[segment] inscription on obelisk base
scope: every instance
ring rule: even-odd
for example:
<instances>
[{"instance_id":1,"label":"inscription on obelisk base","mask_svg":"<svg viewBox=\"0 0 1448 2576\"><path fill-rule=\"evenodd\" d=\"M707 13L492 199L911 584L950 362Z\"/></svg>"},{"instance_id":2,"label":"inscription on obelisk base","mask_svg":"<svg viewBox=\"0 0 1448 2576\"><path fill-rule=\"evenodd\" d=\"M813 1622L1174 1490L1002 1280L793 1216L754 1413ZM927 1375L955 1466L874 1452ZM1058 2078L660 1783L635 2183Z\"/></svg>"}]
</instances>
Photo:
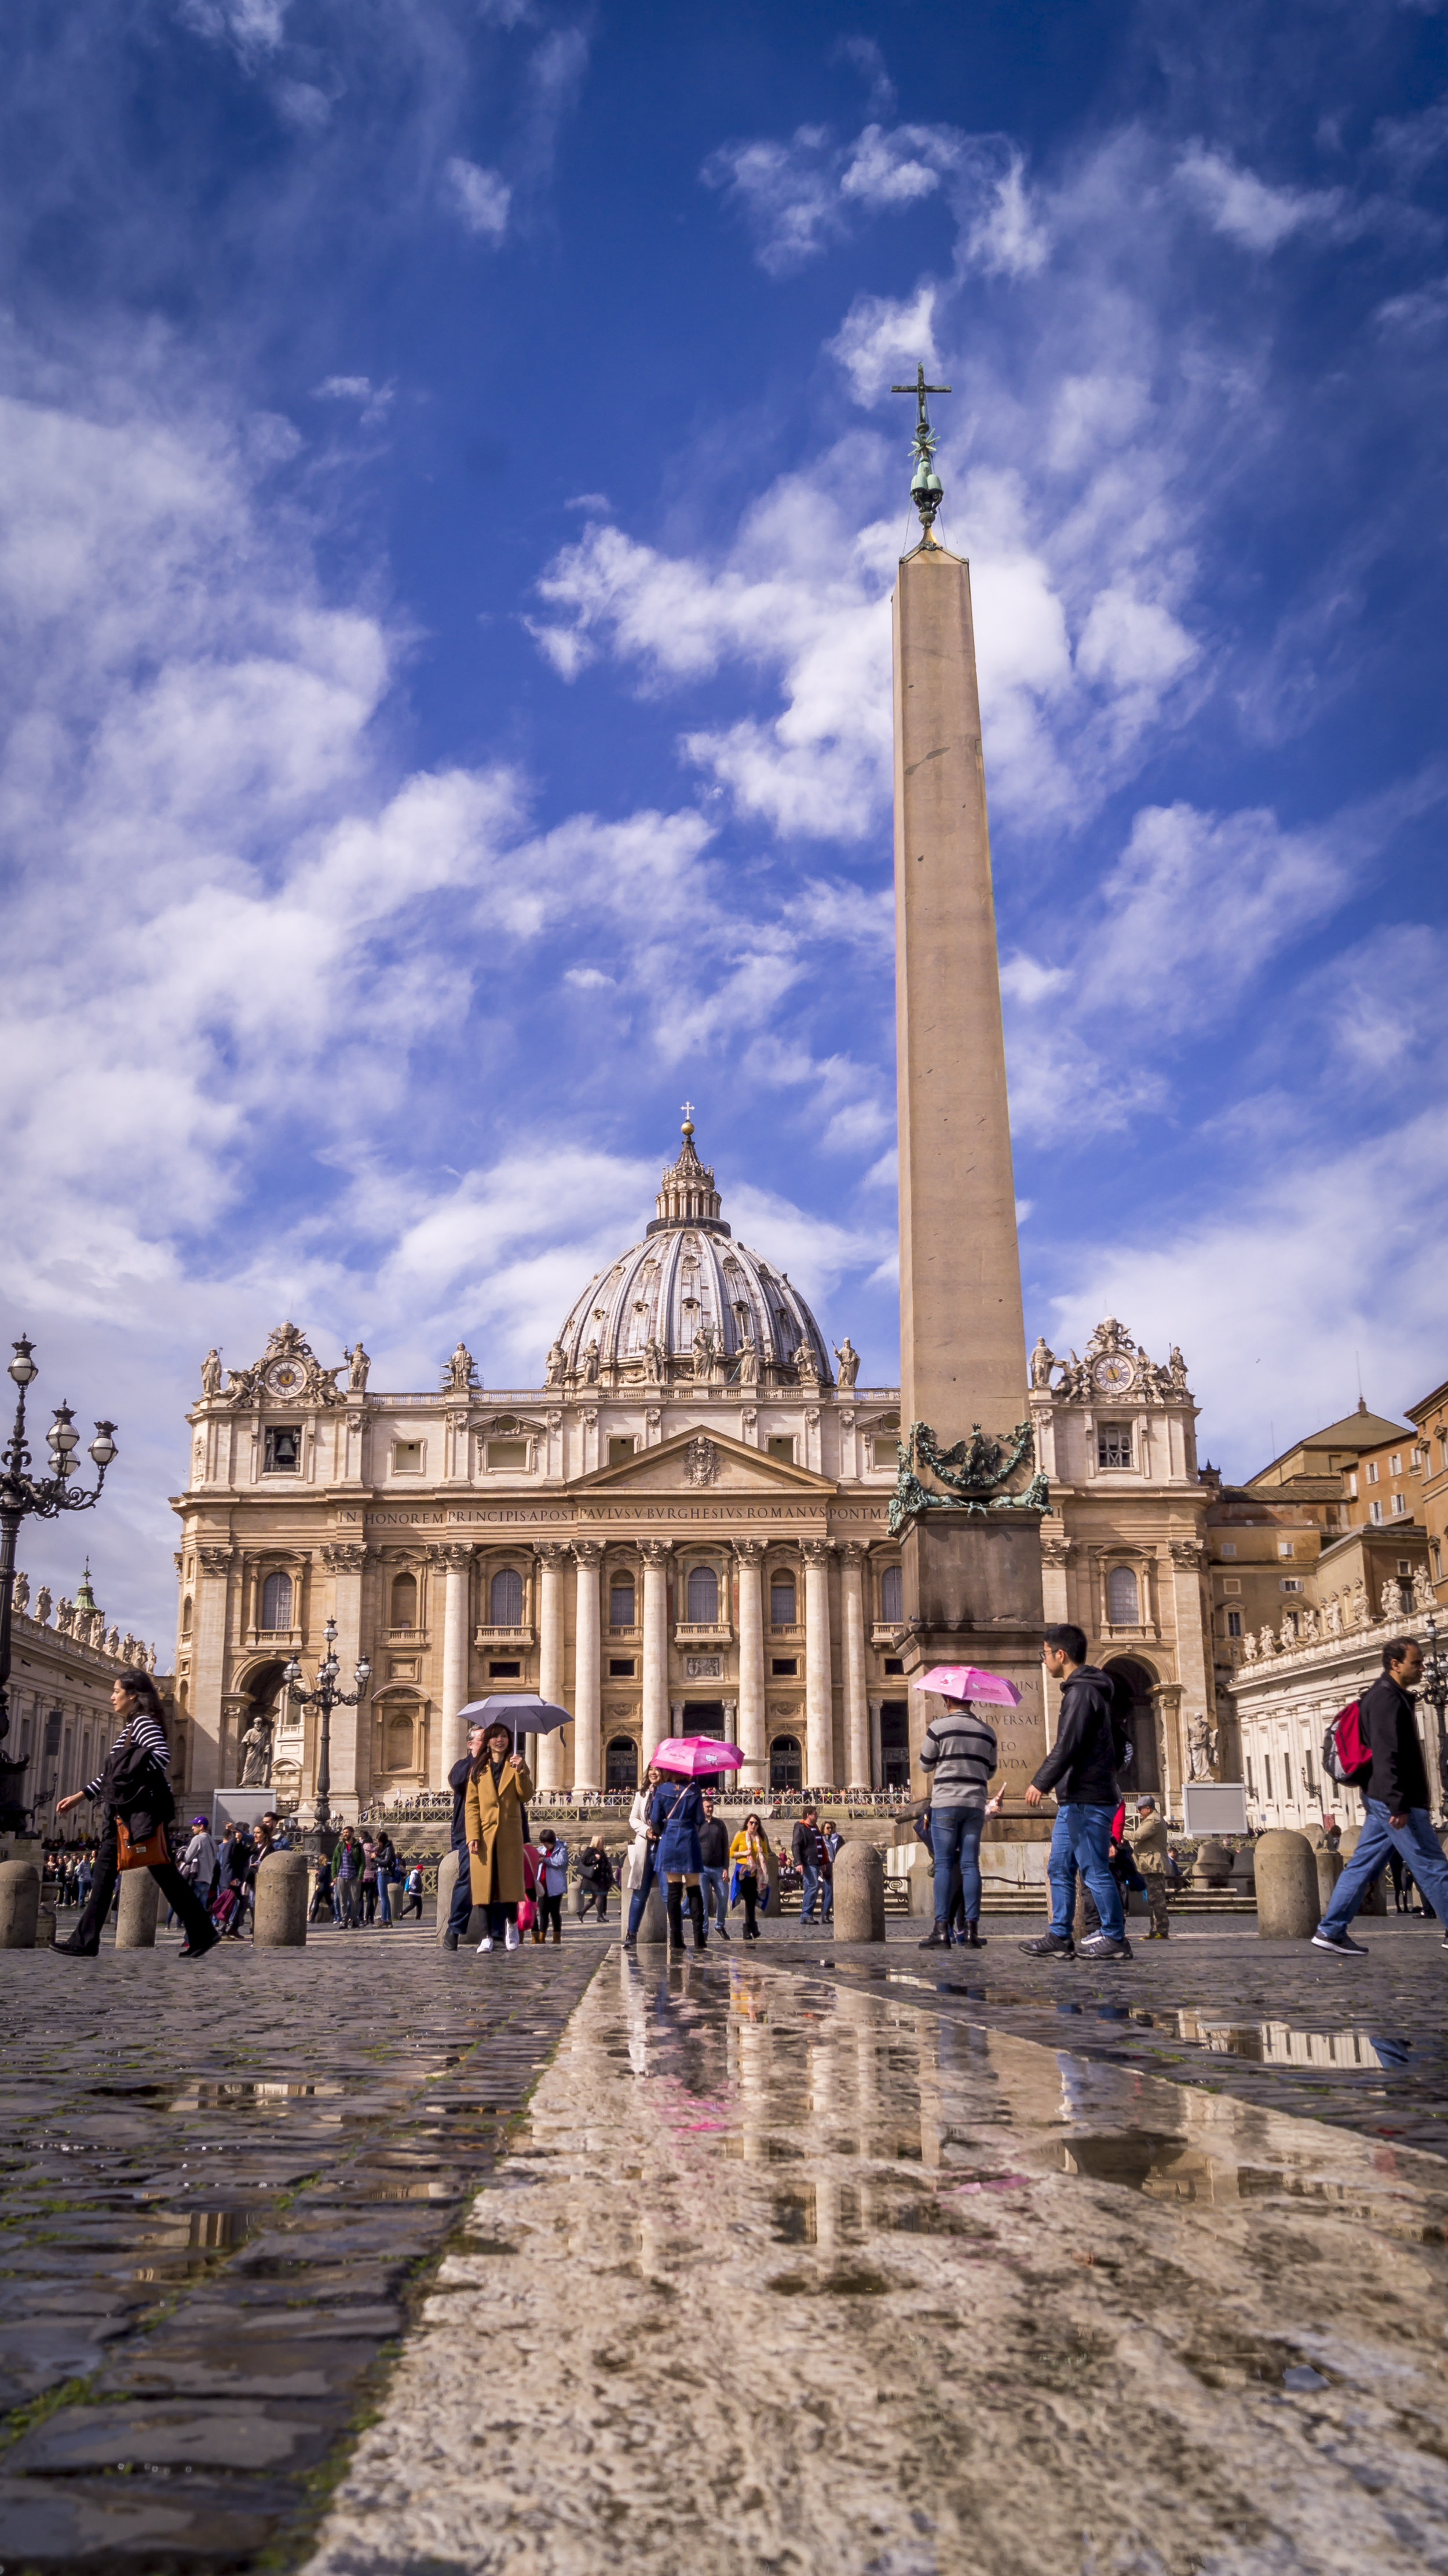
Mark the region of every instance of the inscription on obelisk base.
<instances>
[{"instance_id":1,"label":"inscription on obelisk base","mask_svg":"<svg viewBox=\"0 0 1448 2576\"><path fill-rule=\"evenodd\" d=\"M894 703L902 1437L910 1452L897 1493L894 1519L901 1532L907 1674L940 1662L980 1665L1010 1677L1023 1694L1018 1710L996 1709L1009 1808L1039 1763L1047 1740L1040 1643L1044 1620L1037 1493L1028 1422L1027 1371L969 565L938 542L933 527L941 496L926 396L923 367L910 391L918 399L913 489L923 541L901 561L894 601ZM911 1760L938 1699L911 1690Z\"/></svg>"}]
</instances>

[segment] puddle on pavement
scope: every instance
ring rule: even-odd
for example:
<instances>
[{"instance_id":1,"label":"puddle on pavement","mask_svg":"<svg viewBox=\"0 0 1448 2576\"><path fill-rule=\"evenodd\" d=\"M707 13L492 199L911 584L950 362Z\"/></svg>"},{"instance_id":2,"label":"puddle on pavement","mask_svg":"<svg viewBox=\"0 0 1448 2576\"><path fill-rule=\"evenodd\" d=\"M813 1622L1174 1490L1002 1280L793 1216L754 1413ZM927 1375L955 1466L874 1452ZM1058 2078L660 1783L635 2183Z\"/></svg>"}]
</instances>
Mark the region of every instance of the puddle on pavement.
<instances>
[{"instance_id":1,"label":"puddle on pavement","mask_svg":"<svg viewBox=\"0 0 1448 2576\"><path fill-rule=\"evenodd\" d=\"M1102 2016L1157 2030L1216 2054L1228 2054L1248 2063L1340 2072L1405 2069L1414 2063L1415 2042L1403 2034L1342 2028L1325 2031L1274 2020L1229 2021L1188 2009L1161 2010L1139 2005L1099 2009Z\"/></svg>"}]
</instances>

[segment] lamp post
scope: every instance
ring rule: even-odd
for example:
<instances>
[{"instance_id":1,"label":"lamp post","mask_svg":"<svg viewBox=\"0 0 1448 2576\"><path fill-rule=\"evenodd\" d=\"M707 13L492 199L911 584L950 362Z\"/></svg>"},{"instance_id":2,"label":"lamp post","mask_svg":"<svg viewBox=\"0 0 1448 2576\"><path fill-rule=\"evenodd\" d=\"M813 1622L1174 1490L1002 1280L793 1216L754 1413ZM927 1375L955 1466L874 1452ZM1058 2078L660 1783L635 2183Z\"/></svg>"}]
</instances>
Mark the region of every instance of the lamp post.
<instances>
[{"instance_id":1,"label":"lamp post","mask_svg":"<svg viewBox=\"0 0 1448 2576\"><path fill-rule=\"evenodd\" d=\"M319 1852L324 1850L329 1828L330 1754L330 1721L333 1708L357 1706L365 1696L371 1670L369 1659L360 1657L355 1668L356 1689L347 1694L336 1687L340 1669L335 1650L337 1631L335 1619L329 1617L324 1626L325 1650L317 1669L316 1686L310 1693L301 1689L302 1668L294 1655L285 1667L283 1677L294 1705L302 1708L315 1707L320 1713L315 1829Z\"/></svg>"},{"instance_id":2,"label":"lamp post","mask_svg":"<svg viewBox=\"0 0 1448 2576\"><path fill-rule=\"evenodd\" d=\"M1448 1707L1448 1661L1445 1657L1443 1640L1439 1636L1435 1616L1429 1611L1426 1620L1427 1637L1421 1686L1421 1695L1435 1710L1440 1790L1440 1804L1448 1812L1448 1730L1445 1726L1445 1711Z\"/></svg>"},{"instance_id":3,"label":"lamp post","mask_svg":"<svg viewBox=\"0 0 1448 2576\"><path fill-rule=\"evenodd\" d=\"M15 1342L7 1373L20 1391L9 1445L0 1456L0 1742L9 1734L8 1685L11 1668L12 1609L18 1534L22 1521L30 1516L46 1519L93 1507L100 1497L106 1472L117 1451L114 1423L99 1420L88 1453L99 1472L94 1490L73 1489L69 1480L77 1473L79 1438L68 1403L59 1404L46 1437L51 1473L43 1477L33 1476L25 1422L26 1392L38 1373L31 1343L23 1336Z\"/></svg>"}]
</instances>

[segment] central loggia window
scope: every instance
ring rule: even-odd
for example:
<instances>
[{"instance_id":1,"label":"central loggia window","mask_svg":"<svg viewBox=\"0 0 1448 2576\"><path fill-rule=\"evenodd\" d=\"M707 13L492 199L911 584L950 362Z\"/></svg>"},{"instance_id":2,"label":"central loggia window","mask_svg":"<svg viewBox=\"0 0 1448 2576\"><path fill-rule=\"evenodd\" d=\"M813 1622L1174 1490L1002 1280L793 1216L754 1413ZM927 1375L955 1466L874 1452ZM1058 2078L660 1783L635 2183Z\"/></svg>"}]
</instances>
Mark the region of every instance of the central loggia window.
<instances>
[{"instance_id":1,"label":"central loggia window","mask_svg":"<svg viewBox=\"0 0 1448 2576\"><path fill-rule=\"evenodd\" d=\"M496 1627L516 1627L523 1623L523 1584L521 1575L516 1568L504 1567L493 1575L490 1588L490 1624Z\"/></svg>"},{"instance_id":2,"label":"central loggia window","mask_svg":"<svg viewBox=\"0 0 1448 2576\"><path fill-rule=\"evenodd\" d=\"M719 1613L719 1590L717 1574L711 1566L697 1565L688 1573L686 1594L688 1623L692 1625L717 1625Z\"/></svg>"},{"instance_id":3,"label":"central loggia window","mask_svg":"<svg viewBox=\"0 0 1448 2576\"><path fill-rule=\"evenodd\" d=\"M290 1574L284 1571L276 1571L266 1576L262 1590L261 1628L270 1631L289 1631L292 1624L293 1585Z\"/></svg>"},{"instance_id":4,"label":"central loggia window","mask_svg":"<svg viewBox=\"0 0 1448 2576\"><path fill-rule=\"evenodd\" d=\"M609 1622L611 1627L619 1629L632 1629L635 1623L635 1586L632 1579L618 1578L611 1582L609 1600Z\"/></svg>"},{"instance_id":5,"label":"central loggia window","mask_svg":"<svg viewBox=\"0 0 1448 2576\"><path fill-rule=\"evenodd\" d=\"M771 1625L777 1628L794 1626L796 1619L796 1589L793 1577L787 1574L777 1574L771 1578L770 1593L770 1611Z\"/></svg>"},{"instance_id":6,"label":"central loggia window","mask_svg":"<svg viewBox=\"0 0 1448 2576\"><path fill-rule=\"evenodd\" d=\"M1111 1569L1108 1578L1108 1619L1111 1625L1136 1625L1140 1622L1139 1587L1136 1572L1130 1566L1116 1566Z\"/></svg>"}]
</instances>

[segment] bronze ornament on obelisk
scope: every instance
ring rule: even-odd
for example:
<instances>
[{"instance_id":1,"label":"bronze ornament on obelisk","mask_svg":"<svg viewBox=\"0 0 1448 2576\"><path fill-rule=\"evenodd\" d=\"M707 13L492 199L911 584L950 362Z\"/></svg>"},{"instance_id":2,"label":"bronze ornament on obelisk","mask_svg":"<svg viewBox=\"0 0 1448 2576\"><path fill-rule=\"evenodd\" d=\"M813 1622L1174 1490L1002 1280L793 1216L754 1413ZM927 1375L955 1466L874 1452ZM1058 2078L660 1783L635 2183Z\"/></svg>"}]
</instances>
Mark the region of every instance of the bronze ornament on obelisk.
<instances>
[{"instance_id":1,"label":"bronze ornament on obelisk","mask_svg":"<svg viewBox=\"0 0 1448 2576\"><path fill-rule=\"evenodd\" d=\"M912 493L923 527L922 541L901 560L894 600L894 779L902 1425L902 1466L890 1518L902 1546L906 1672L915 1676L934 1663L977 1664L1007 1675L1023 1693L1018 1710L995 1709L1006 1791L1018 1795L1045 1751L1039 1518L1049 1502L1032 1453L1016 1215L969 566L934 536L941 494L927 407L923 366L909 388L918 400ZM910 1692L912 1762L938 1699Z\"/></svg>"}]
</instances>

